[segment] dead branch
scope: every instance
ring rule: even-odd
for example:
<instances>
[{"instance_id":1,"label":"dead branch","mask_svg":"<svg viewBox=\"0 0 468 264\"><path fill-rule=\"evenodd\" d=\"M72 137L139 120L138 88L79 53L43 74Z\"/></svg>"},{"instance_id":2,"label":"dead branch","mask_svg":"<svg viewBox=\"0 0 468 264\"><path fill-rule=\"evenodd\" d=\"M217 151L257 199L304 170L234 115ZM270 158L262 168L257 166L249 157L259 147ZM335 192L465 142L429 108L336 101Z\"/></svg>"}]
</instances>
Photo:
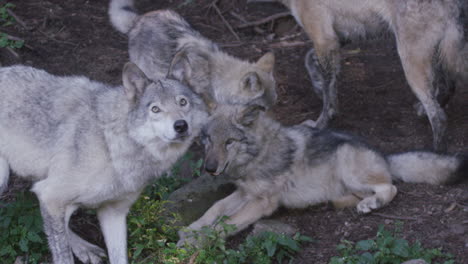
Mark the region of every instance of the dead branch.
<instances>
[{"instance_id":1,"label":"dead branch","mask_svg":"<svg viewBox=\"0 0 468 264\"><path fill-rule=\"evenodd\" d=\"M285 48L303 46L310 45L311 41L279 41L281 42L273 43L270 46L270 48L276 49L274 48Z\"/></svg>"},{"instance_id":2,"label":"dead branch","mask_svg":"<svg viewBox=\"0 0 468 264\"><path fill-rule=\"evenodd\" d=\"M236 26L236 28L243 28L261 25L269 22L276 19L288 16L289 16L292 14L288 11L284 12L278 13L256 21L246 23Z\"/></svg>"},{"instance_id":3,"label":"dead branch","mask_svg":"<svg viewBox=\"0 0 468 264\"><path fill-rule=\"evenodd\" d=\"M237 40L240 41L240 39L239 37L227 20L224 17L222 13L219 9L216 4L217 2L217 0L215 0L214 2L213 0L212 6L220 17L224 23L228 28L230 32L234 35Z\"/></svg>"},{"instance_id":4,"label":"dead branch","mask_svg":"<svg viewBox=\"0 0 468 264\"><path fill-rule=\"evenodd\" d=\"M243 23L248 23L246 19L242 16L233 11L228 12L235 18L242 22Z\"/></svg>"},{"instance_id":5,"label":"dead branch","mask_svg":"<svg viewBox=\"0 0 468 264\"><path fill-rule=\"evenodd\" d=\"M18 16L11 10L10 9L6 9L7 13L12 17L14 18L17 23L27 30L31 30L30 29L22 19Z\"/></svg>"}]
</instances>

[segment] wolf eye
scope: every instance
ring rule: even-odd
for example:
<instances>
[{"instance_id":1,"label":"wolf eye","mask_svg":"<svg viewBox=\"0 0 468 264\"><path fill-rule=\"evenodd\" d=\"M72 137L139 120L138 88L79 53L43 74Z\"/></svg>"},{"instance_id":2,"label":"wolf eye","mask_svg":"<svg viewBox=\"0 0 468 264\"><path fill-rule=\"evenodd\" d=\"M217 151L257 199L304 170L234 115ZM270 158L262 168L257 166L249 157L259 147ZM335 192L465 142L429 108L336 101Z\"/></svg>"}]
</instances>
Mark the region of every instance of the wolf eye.
<instances>
[{"instance_id":1,"label":"wolf eye","mask_svg":"<svg viewBox=\"0 0 468 264\"><path fill-rule=\"evenodd\" d=\"M155 106L153 106L152 105L151 110L153 113L157 113L161 111L159 107Z\"/></svg>"},{"instance_id":2,"label":"wolf eye","mask_svg":"<svg viewBox=\"0 0 468 264\"><path fill-rule=\"evenodd\" d=\"M234 139L228 139L225 144L227 146L233 143L234 141Z\"/></svg>"},{"instance_id":3,"label":"wolf eye","mask_svg":"<svg viewBox=\"0 0 468 264\"><path fill-rule=\"evenodd\" d=\"M179 103L182 107L183 106L187 105L187 100L183 98L181 99L180 99Z\"/></svg>"}]
</instances>

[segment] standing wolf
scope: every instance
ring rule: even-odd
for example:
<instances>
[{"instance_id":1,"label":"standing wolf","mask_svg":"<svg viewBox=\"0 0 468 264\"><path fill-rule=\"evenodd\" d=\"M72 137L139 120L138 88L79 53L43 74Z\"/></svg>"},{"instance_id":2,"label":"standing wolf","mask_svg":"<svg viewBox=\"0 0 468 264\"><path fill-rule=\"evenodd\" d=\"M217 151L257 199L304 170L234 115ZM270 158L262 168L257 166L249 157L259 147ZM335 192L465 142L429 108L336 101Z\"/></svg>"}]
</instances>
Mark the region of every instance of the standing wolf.
<instances>
[{"instance_id":1,"label":"standing wolf","mask_svg":"<svg viewBox=\"0 0 468 264\"><path fill-rule=\"evenodd\" d=\"M177 245L181 246L185 243L197 243L191 235L191 230L198 230L205 226L216 226L220 216L228 216L226 223L235 225L239 231L261 218L270 215L280 206L291 208L300 208L331 200L337 207L356 206L359 213L368 213L389 203L397 193L397 189L392 183L392 178L410 182L421 182L433 184L452 182L468 175L468 157L441 155L430 152L417 151L390 155L386 157L359 139L344 133L317 129L311 120L295 126L285 127L265 115L261 106L254 105L249 107L221 106L202 130L201 136L206 148L205 169L214 175L225 172L236 181L237 189L234 193L216 203L198 220L190 225L187 230L179 231L180 239Z\"/></svg>"},{"instance_id":2,"label":"standing wolf","mask_svg":"<svg viewBox=\"0 0 468 264\"><path fill-rule=\"evenodd\" d=\"M274 57L273 53L267 53L255 63L240 60L223 52L211 41L205 38L191 27L181 16L171 10L160 10L147 13L143 15L139 15L134 11L133 0L111 0L109 10L110 20L114 27L119 31L127 35L129 39L129 50L130 60L136 64L152 79L158 79L166 76L168 69L173 77L185 83L204 99L207 104L212 107L217 103L246 103L255 100L267 107L273 105L276 99L275 81L273 75Z\"/></svg>"},{"instance_id":3,"label":"standing wolf","mask_svg":"<svg viewBox=\"0 0 468 264\"><path fill-rule=\"evenodd\" d=\"M252 0L248 2L280 2L287 6L297 21L304 29L313 42L314 47L306 54L306 67L312 80L315 92L323 99L323 109L317 123L318 127L324 127L332 116L338 111L336 84L336 77L340 69L339 40L359 37L388 28L394 33L396 39L398 51L406 77L412 90L421 103L423 108L418 104L420 114L425 112L432 126L433 138L433 144L435 148L443 148L444 138L446 127L446 114L442 108L447 102L454 90L455 80L468 85L468 47L463 35L463 28L459 19L461 10L461 0L376 0L372 1L352 0ZM446 90L440 90L435 87L438 82L437 77L443 77L447 84ZM435 75L439 71L444 72L443 76Z\"/></svg>"},{"instance_id":4,"label":"standing wolf","mask_svg":"<svg viewBox=\"0 0 468 264\"><path fill-rule=\"evenodd\" d=\"M38 196L45 229L54 263L61 264L73 263L72 251L83 263L100 263L103 250L85 241L69 229L68 224L71 215L79 207L96 208L98 217L108 251L110 264L127 263L126 232L126 216L129 209L147 183L154 177L158 177L174 163L188 148L208 117L204 103L188 88L177 81L164 79L155 82L151 81L132 63L127 63L123 72L123 86L112 87L81 77L58 77L41 70L23 66L16 66L0 69L0 186L3 190L7 184L10 169L19 176L28 177L35 182L31 190Z\"/></svg>"}]
</instances>

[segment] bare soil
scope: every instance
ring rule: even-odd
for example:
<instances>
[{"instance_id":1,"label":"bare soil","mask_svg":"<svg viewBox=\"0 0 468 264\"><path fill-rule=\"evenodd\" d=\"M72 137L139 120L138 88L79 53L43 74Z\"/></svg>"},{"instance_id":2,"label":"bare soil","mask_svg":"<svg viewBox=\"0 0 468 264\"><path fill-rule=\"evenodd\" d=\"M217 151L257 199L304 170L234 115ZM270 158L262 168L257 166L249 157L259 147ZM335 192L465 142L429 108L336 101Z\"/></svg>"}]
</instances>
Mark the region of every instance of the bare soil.
<instances>
[{"instance_id":1,"label":"bare soil","mask_svg":"<svg viewBox=\"0 0 468 264\"><path fill-rule=\"evenodd\" d=\"M411 241L420 240L425 247L439 247L455 256L456 263L468 263L468 183L451 186L431 186L423 184L408 184L398 183L399 193L391 204L375 213L359 216L353 209L338 211L327 205L321 205L302 210L292 210L282 209L271 217L294 225L304 234L316 239L316 243L306 244L295 263L327 263L330 257L337 254L335 247L343 239L355 241L374 237L379 224L391 227L395 221L403 221L402 236ZM279 121L288 125L296 124L306 119L317 119L321 109L321 102L312 91L311 84L303 64L303 57L312 44L290 16L277 19L257 27L235 28L244 21L255 21L287 10L279 4L246 4L245 0L177 0L163 1L137 0L137 8L142 12L163 8L171 8L179 12L198 30L205 36L220 44L226 52L247 60L255 60L268 51L273 51L277 59L275 73L278 84L279 101L271 111ZM26 41L26 47L16 51L20 57L16 57L11 53L2 49L0 60L3 66L21 63L44 69L57 75L84 75L98 81L116 84L121 82L121 68L128 58L126 37L113 29L108 21L107 10L108 1L76 0L72 1L50 0L11 0L16 6L14 12L24 25L17 24L0 30ZM418 117L412 106L417 100L406 82L391 34L383 34L377 38L345 45L343 50L342 69L338 84L340 113L331 124L332 128L348 131L366 138L369 142L385 152L398 152L419 149L431 149L432 136L428 119ZM460 88L446 109L448 117L448 153L468 151L468 89ZM81 214L72 221L73 228L92 242L104 245L94 220ZM231 243L235 244L245 237L245 232L233 238ZM233 27L240 40L228 30L227 24ZM214 3L226 21L215 10Z\"/></svg>"}]
</instances>

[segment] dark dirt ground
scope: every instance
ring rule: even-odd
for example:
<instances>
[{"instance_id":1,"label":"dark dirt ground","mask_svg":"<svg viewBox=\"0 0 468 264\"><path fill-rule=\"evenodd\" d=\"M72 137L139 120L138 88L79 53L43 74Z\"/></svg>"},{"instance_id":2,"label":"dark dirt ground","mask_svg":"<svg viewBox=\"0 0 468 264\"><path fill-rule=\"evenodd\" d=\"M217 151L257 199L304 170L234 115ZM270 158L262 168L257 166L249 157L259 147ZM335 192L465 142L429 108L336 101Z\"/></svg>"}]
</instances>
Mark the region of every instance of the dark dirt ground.
<instances>
[{"instance_id":1,"label":"dark dirt ground","mask_svg":"<svg viewBox=\"0 0 468 264\"><path fill-rule=\"evenodd\" d=\"M353 209L337 211L325 204L302 210L280 210L271 217L284 221L298 228L300 232L318 240L305 246L295 263L327 263L330 257L337 254L335 247L342 238L355 241L374 237L379 224L384 224L392 228L394 221L403 220L402 236L411 241L420 240L425 247L441 247L454 255L457 263L468 263L468 183L449 187L398 183L399 193L389 206L368 215L357 215ZM19 59L2 49L0 60L3 66L18 63L31 65L59 75L84 75L99 81L115 84L120 83L122 66L128 58L126 37L116 32L108 22L107 9L108 1L11 0L16 6L14 12L26 26L20 24L0 29L8 34L24 39L27 46L17 51ZM340 114L331 124L332 128L344 130L367 138L369 142L385 152L395 152L431 148L432 137L428 120L417 117L412 105L417 101L407 85L391 34L385 34L379 38L343 46L342 72L338 83ZM228 30L226 25L210 4L215 3L229 24L235 27L243 23L236 14L248 21L255 21L273 14L286 11L280 4L246 4L244 0L197 0L191 1L183 0L163 1L137 0L137 8L143 12L163 8L172 8L179 12L202 34L220 44L226 52L247 60L256 60L267 51L274 51L277 59L275 74L278 84L277 90L279 97L278 103L272 110L277 119L284 124L295 124L307 119L316 119L321 109L321 102L311 90L311 85L303 65L303 57L311 45L306 36L291 17L284 17L256 28L235 29L240 41ZM447 108L448 120L448 152L468 151L468 89L459 89ZM91 241L103 245L95 223L79 217L72 222L73 227ZM243 238L242 234L232 239L233 244Z\"/></svg>"}]
</instances>

